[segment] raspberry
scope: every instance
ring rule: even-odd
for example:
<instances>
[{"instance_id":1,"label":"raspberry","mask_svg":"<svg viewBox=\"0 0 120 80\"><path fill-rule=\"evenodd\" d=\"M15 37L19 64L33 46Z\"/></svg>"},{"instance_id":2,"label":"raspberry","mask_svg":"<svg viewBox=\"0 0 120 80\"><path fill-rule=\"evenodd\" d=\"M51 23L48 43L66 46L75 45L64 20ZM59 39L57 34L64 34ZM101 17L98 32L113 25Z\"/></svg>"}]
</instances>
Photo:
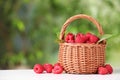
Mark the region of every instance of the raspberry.
<instances>
[{"instance_id":1,"label":"raspberry","mask_svg":"<svg viewBox=\"0 0 120 80\"><path fill-rule=\"evenodd\" d=\"M112 75L113 70L112 66L110 64L106 64L105 67L108 71L110 75L111 73Z\"/></svg>"},{"instance_id":2,"label":"raspberry","mask_svg":"<svg viewBox=\"0 0 120 80\"><path fill-rule=\"evenodd\" d=\"M53 65L51 64L44 64L44 69L45 69L47 73L51 73L53 68Z\"/></svg>"},{"instance_id":3,"label":"raspberry","mask_svg":"<svg viewBox=\"0 0 120 80\"><path fill-rule=\"evenodd\" d=\"M43 66L40 64L35 64L33 70L34 68L34 72L38 74L42 73L44 70Z\"/></svg>"},{"instance_id":4,"label":"raspberry","mask_svg":"<svg viewBox=\"0 0 120 80\"><path fill-rule=\"evenodd\" d=\"M90 33L87 33L86 36L88 40L87 39L87 43L96 43L99 39L97 36Z\"/></svg>"},{"instance_id":5,"label":"raspberry","mask_svg":"<svg viewBox=\"0 0 120 80\"><path fill-rule=\"evenodd\" d=\"M82 33L78 33L76 36L75 41L77 43L85 43L86 42L88 38L83 34Z\"/></svg>"},{"instance_id":6,"label":"raspberry","mask_svg":"<svg viewBox=\"0 0 120 80\"><path fill-rule=\"evenodd\" d=\"M68 40L68 43L74 43L76 41L72 40Z\"/></svg>"},{"instance_id":7,"label":"raspberry","mask_svg":"<svg viewBox=\"0 0 120 80\"><path fill-rule=\"evenodd\" d=\"M97 36L93 35L90 37L90 42L92 43L96 43L99 39Z\"/></svg>"},{"instance_id":8,"label":"raspberry","mask_svg":"<svg viewBox=\"0 0 120 80\"><path fill-rule=\"evenodd\" d=\"M53 69L53 73L55 74L59 74L63 72L63 67L58 64L56 64Z\"/></svg>"},{"instance_id":9,"label":"raspberry","mask_svg":"<svg viewBox=\"0 0 120 80\"><path fill-rule=\"evenodd\" d=\"M74 34L72 33L68 33L65 38L65 42L70 43L74 43Z\"/></svg>"},{"instance_id":10,"label":"raspberry","mask_svg":"<svg viewBox=\"0 0 120 80\"><path fill-rule=\"evenodd\" d=\"M109 73L107 69L104 67L102 66L98 68L98 72L99 74L104 75Z\"/></svg>"},{"instance_id":11,"label":"raspberry","mask_svg":"<svg viewBox=\"0 0 120 80\"><path fill-rule=\"evenodd\" d=\"M86 34L87 39L89 39L92 34L89 32L87 33Z\"/></svg>"}]
</instances>

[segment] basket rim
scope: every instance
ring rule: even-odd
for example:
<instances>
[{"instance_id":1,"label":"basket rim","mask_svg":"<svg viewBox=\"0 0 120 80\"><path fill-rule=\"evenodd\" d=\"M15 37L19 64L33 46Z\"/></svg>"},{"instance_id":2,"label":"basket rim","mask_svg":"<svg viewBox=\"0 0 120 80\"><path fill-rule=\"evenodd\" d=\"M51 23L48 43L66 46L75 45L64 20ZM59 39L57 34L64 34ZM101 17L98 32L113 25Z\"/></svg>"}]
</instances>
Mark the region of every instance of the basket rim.
<instances>
[{"instance_id":1,"label":"basket rim","mask_svg":"<svg viewBox=\"0 0 120 80\"><path fill-rule=\"evenodd\" d=\"M103 43L96 44L94 43L59 43L59 45L63 45L74 46L103 46L104 45L105 46L107 44Z\"/></svg>"}]
</instances>

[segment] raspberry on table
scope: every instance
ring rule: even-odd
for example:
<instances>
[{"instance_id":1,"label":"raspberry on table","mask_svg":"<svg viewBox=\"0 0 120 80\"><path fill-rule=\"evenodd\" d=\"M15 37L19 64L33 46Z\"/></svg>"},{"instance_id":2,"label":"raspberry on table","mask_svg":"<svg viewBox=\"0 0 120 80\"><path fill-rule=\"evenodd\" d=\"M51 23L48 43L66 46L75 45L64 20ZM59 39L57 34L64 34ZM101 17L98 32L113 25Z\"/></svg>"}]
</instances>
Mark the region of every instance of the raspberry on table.
<instances>
[{"instance_id":1,"label":"raspberry on table","mask_svg":"<svg viewBox=\"0 0 120 80\"><path fill-rule=\"evenodd\" d=\"M55 65L53 69L53 73L56 74L61 74L63 71L63 67L59 65Z\"/></svg>"},{"instance_id":2,"label":"raspberry on table","mask_svg":"<svg viewBox=\"0 0 120 80\"><path fill-rule=\"evenodd\" d=\"M110 64L106 64L105 66L109 73L110 74L112 74L113 70L112 66Z\"/></svg>"},{"instance_id":3,"label":"raspberry on table","mask_svg":"<svg viewBox=\"0 0 120 80\"><path fill-rule=\"evenodd\" d=\"M38 74L43 73L44 69L42 65L40 64L35 64L33 70L34 68L34 72Z\"/></svg>"},{"instance_id":4,"label":"raspberry on table","mask_svg":"<svg viewBox=\"0 0 120 80\"><path fill-rule=\"evenodd\" d=\"M108 74L109 73L107 69L104 67L99 67L98 69L98 73L102 75Z\"/></svg>"},{"instance_id":5,"label":"raspberry on table","mask_svg":"<svg viewBox=\"0 0 120 80\"><path fill-rule=\"evenodd\" d=\"M51 64L44 64L44 68L47 73L52 73L53 65Z\"/></svg>"}]
</instances>

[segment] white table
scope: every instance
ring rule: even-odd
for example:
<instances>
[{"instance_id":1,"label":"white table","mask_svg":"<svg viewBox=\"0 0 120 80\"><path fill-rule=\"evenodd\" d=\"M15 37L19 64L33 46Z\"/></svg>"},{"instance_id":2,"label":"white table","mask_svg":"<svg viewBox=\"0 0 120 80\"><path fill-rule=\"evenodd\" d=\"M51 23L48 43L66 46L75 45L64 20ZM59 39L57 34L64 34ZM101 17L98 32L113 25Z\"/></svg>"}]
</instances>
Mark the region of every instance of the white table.
<instances>
[{"instance_id":1,"label":"white table","mask_svg":"<svg viewBox=\"0 0 120 80\"><path fill-rule=\"evenodd\" d=\"M38 74L34 73L32 69L30 70L0 70L0 80L120 80L120 73L118 72L116 73L115 71L113 74L105 75L93 74L87 75L85 75L81 74L83 75L73 74L64 74L66 73L62 74L53 74L51 73L47 74L49 73Z\"/></svg>"}]
</instances>

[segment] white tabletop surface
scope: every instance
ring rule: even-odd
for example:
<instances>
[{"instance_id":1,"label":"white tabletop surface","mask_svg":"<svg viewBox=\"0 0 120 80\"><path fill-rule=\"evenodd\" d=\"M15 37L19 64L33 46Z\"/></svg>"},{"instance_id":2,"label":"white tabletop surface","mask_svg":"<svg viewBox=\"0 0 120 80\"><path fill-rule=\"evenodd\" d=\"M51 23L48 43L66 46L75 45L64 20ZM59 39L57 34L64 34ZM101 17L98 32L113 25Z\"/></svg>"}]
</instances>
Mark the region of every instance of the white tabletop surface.
<instances>
[{"instance_id":1,"label":"white tabletop surface","mask_svg":"<svg viewBox=\"0 0 120 80\"><path fill-rule=\"evenodd\" d=\"M79 74L64 74L66 73L60 74L55 74L51 73L47 74L49 73L38 74L34 73L35 72L31 69L29 70L0 70L0 80L120 80L120 73L119 72L115 72L112 74L105 75L93 74L85 75L81 74L77 75Z\"/></svg>"}]
</instances>

